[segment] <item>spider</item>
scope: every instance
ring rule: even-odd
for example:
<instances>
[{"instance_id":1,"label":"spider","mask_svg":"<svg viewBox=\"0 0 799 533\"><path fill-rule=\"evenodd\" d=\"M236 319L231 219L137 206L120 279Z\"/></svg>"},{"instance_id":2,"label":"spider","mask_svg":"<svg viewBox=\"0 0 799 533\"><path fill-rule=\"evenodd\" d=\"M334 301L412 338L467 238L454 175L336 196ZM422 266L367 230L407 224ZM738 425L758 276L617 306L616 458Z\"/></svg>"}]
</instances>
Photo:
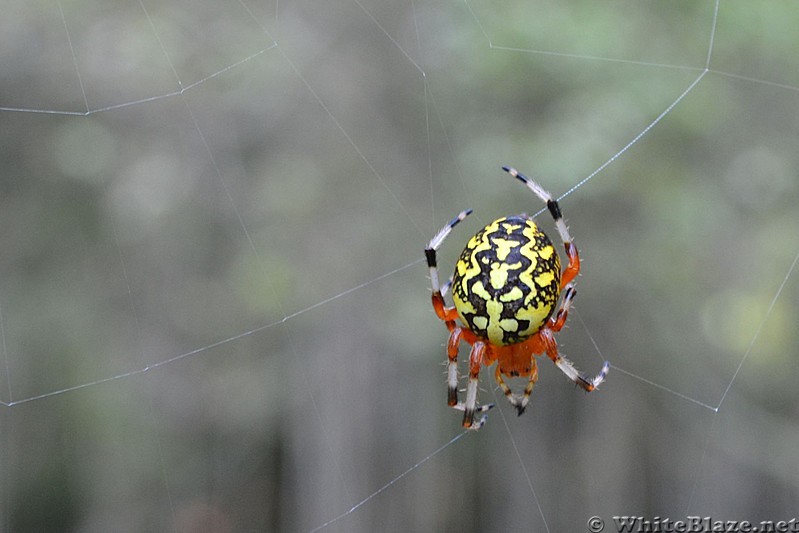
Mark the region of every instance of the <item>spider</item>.
<instances>
[{"instance_id":1,"label":"spider","mask_svg":"<svg viewBox=\"0 0 799 533\"><path fill-rule=\"evenodd\" d=\"M432 304L438 318L444 321L450 333L447 345L447 373L448 405L464 413L462 425L477 430L485 423L486 415L475 420L475 413L486 413L494 404L477 405L478 378L481 367L497 363L494 374L495 380L519 415L525 411L538 376L535 356L545 353L565 375L586 391L593 391L607 376L610 363L606 361L597 377L590 377L577 370L571 362L559 353L554 334L562 330L575 294L574 281L580 270L580 260L556 200L534 181L510 167L501 168L525 184L548 208L565 248L568 263L562 271L559 257L551 241L526 213L495 220L471 237L459 258L453 276L442 288L439 284L436 252L454 227L471 213L471 209L463 211L434 236L425 250L432 286ZM471 345L465 403L458 400L458 379L457 360L461 341ZM528 377L523 395L514 394L502 377ZM451 288L454 307L446 307L444 295ZM563 296L560 305L554 314L562 290Z\"/></svg>"}]
</instances>

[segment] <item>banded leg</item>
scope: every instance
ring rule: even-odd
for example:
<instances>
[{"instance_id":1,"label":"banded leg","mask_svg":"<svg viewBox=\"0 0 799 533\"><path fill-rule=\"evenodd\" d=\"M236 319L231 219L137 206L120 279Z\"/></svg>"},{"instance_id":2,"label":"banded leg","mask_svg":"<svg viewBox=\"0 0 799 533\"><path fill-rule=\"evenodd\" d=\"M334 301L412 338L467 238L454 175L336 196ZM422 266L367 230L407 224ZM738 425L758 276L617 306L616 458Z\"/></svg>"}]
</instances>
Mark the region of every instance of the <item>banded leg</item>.
<instances>
[{"instance_id":1,"label":"banded leg","mask_svg":"<svg viewBox=\"0 0 799 533\"><path fill-rule=\"evenodd\" d=\"M439 280L437 261L437 251L451 231L458 223L466 218L472 211L470 208L460 213L435 235L428 244L425 250L425 254L429 270L432 288L432 303L437 316L442 320L448 323L448 327L452 329L449 323L453 323L457 316L457 311L452 307L448 308L445 304Z\"/></svg>"},{"instance_id":2,"label":"banded leg","mask_svg":"<svg viewBox=\"0 0 799 533\"><path fill-rule=\"evenodd\" d=\"M567 319L569 309L570 309L572 301L576 295L576 290L572 284L570 284L565 288L559 308L555 316L549 319L547 327L554 332L559 332L563 327Z\"/></svg>"},{"instance_id":3,"label":"banded leg","mask_svg":"<svg viewBox=\"0 0 799 533\"><path fill-rule=\"evenodd\" d=\"M536 363L534 357L532 360L532 368L527 385L521 398L514 395L509 387L503 380L499 364L497 364L495 372L495 379L513 407L517 409L517 415L520 416L525 410L529 402L529 398L538 379L538 372Z\"/></svg>"},{"instance_id":4,"label":"banded leg","mask_svg":"<svg viewBox=\"0 0 799 533\"><path fill-rule=\"evenodd\" d=\"M561 290L572 282L579 272L580 266L579 254L576 247L573 242L563 218L557 201L544 189L534 181L520 173L515 168L502 166L502 168L512 176L523 182L533 193L545 203L554 221L566 251L569 260L568 264L563 270L561 278Z\"/></svg>"},{"instance_id":5,"label":"banded leg","mask_svg":"<svg viewBox=\"0 0 799 533\"><path fill-rule=\"evenodd\" d=\"M540 199L545 203L553 219L564 246L569 261L561 274L561 288L564 292L563 300L556 316L550 319L546 327L539 332L545 344L547 355L565 375L585 390L590 392L603 382L609 370L609 362L605 361L599 374L592 378L578 371L570 361L558 353L557 345L551 332L560 330L565 323L571 303L576 293L573 283L580 270L580 261L577 249L573 242L563 218L557 201L544 189L534 181L510 167L501 167L508 173L521 181Z\"/></svg>"},{"instance_id":6,"label":"banded leg","mask_svg":"<svg viewBox=\"0 0 799 533\"><path fill-rule=\"evenodd\" d=\"M455 327L450 334L447 346L448 361L447 366L447 402L449 406L453 407L458 404L458 379L457 360L462 333L461 327Z\"/></svg>"},{"instance_id":7,"label":"banded leg","mask_svg":"<svg viewBox=\"0 0 799 533\"><path fill-rule=\"evenodd\" d=\"M451 288L453 282L453 278L451 275L447 282L444 283L441 287L440 291L442 295L443 296L447 296L446 295L449 291Z\"/></svg>"},{"instance_id":8,"label":"banded leg","mask_svg":"<svg viewBox=\"0 0 799 533\"><path fill-rule=\"evenodd\" d=\"M549 329L542 329L539 333L544 341L547 355L562 372L579 386L588 392L595 390L605 379L609 371L610 364L609 361L605 361L599 374L593 378L576 369L573 363L563 356L558 353L557 343Z\"/></svg>"},{"instance_id":9,"label":"banded leg","mask_svg":"<svg viewBox=\"0 0 799 533\"><path fill-rule=\"evenodd\" d=\"M476 341L472 347L469 358L469 380L466 391L466 399L464 403L458 402L453 408L464 411L464 415L462 423L463 427L469 429L478 430L483 426L486 420L486 415L483 415L479 420L475 421L475 414L486 412L495 406L492 404L477 406L477 396L479 380L479 374L486 349L485 343L481 341Z\"/></svg>"}]
</instances>

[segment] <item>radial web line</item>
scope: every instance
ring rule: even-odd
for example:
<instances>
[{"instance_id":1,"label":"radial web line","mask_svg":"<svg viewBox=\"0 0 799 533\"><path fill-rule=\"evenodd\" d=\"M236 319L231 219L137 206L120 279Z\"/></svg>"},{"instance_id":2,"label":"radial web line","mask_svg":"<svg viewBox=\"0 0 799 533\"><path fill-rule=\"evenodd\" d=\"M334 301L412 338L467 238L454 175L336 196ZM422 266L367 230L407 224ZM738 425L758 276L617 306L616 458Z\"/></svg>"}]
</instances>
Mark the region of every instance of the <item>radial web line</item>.
<instances>
[{"instance_id":1,"label":"radial web line","mask_svg":"<svg viewBox=\"0 0 799 533\"><path fill-rule=\"evenodd\" d=\"M601 165L588 175L557 198L559 202L576 191L601 172L634 145L662 120L668 114L688 95L710 70L704 68L697 78L662 112L630 141L622 148ZM546 211L546 208L541 208L532 216L536 217Z\"/></svg>"},{"instance_id":2,"label":"radial web line","mask_svg":"<svg viewBox=\"0 0 799 533\"><path fill-rule=\"evenodd\" d=\"M0 302L0 349L2 349L5 369L7 390L9 402L13 402L13 395L10 374L10 367L9 363L6 338L4 321L2 308L2 304Z\"/></svg>"},{"instance_id":3,"label":"radial web line","mask_svg":"<svg viewBox=\"0 0 799 533\"><path fill-rule=\"evenodd\" d=\"M699 476L701 472L709 446L711 436L718 417L712 416L705 438L701 456L694 470L695 471L691 491L686 506L686 512L689 510L693 501L699 481Z\"/></svg>"},{"instance_id":4,"label":"radial web line","mask_svg":"<svg viewBox=\"0 0 799 533\"><path fill-rule=\"evenodd\" d=\"M468 181L464 179L464 174L458 161L449 133L439 109L432 91L428 91L430 104L437 119L438 124L441 129L450 158L459 180L464 190L470 198L474 197L467 185ZM480 220L479 214L475 216Z\"/></svg>"},{"instance_id":5,"label":"radial web line","mask_svg":"<svg viewBox=\"0 0 799 533\"><path fill-rule=\"evenodd\" d=\"M189 103L182 90L183 84L171 58L163 43L151 18L142 0L137 0L142 9L147 19L154 36L166 60L174 74L178 85L181 89L180 93L180 97L184 104L204 148L218 180L221 185L233 211L237 219L239 225L251 250L260 264L260 258L258 254L257 249L238 206L223 175L205 135ZM285 311L283 315L285 320Z\"/></svg>"},{"instance_id":6,"label":"radial web line","mask_svg":"<svg viewBox=\"0 0 799 533\"><path fill-rule=\"evenodd\" d=\"M639 133L621 149L595 170L564 193L557 199L560 200L568 196L592 179L639 141L643 137L667 115L686 97L703 78L707 74L708 70L704 69L700 74L673 102ZM543 208L539 213L544 211Z\"/></svg>"},{"instance_id":7,"label":"radial web line","mask_svg":"<svg viewBox=\"0 0 799 533\"><path fill-rule=\"evenodd\" d=\"M364 162L374 177L375 176L394 202L406 216L419 233L424 235L424 233L405 206L389 186L386 180L358 146L352 137L314 89L292 60L288 56L282 48L278 46L278 52L317 103L329 117L335 126L345 138L359 158ZM238 0L243 9L266 34L270 35L266 28L242 0ZM421 73L424 81L424 73L418 65L400 48ZM383 28L378 24L379 28L390 38ZM365 14L372 16L364 9Z\"/></svg>"},{"instance_id":8,"label":"radial web line","mask_svg":"<svg viewBox=\"0 0 799 533\"><path fill-rule=\"evenodd\" d=\"M703 402L624 369L614 364L610 364L612 368L624 374L690 402L717 413L720 409L748 357L750 356L751 352L783 291L799 262L799 251L798 251L770 302L769 306L763 316L732 376L718 402L715 406ZM576 310L574 314L581 323L601 358L602 354L587 326Z\"/></svg>"},{"instance_id":9,"label":"radial web line","mask_svg":"<svg viewBox=\"0 0 799 533\"><path fill-rule=\"evenodd\" d=\"M517 48L494 45L490 37L468 1L464 0L465 5L492 49L549 55L594 61L606 61L635 64L645 66L691 70L702 70L696 79L659 115L628 143L590 174L581 180L560 196L557 200L561 200L574 192L601 172L634 145L667 115L690 93L709 71L709 63L713 47L718 14L719 0L716 0L712 19L706 64L704 68L611 58L596 56L563 53L540 50ZM543 213L545 209L540 209L535 216Z\"/></svg>"},{"instance_id":10,"label":"radial web line","mask_svg":"<svg viewBox=\"0 0 799 533\"><path fill-rule=\"evenodd\" d=\"M330 118L335 126L341 133L361 160L365 163L371 174L375 176L390 196L394 202L402 211L410 221L419 234L424 235L424 233L412 216L406 207L400 200L377 169L361 150L347 131L307 80L302 74L299 69L294 63L285 53L281 47L278 47L279 52L283 58L314 99Z\"/></svg>"},{"instance_id":11,"label":"radial web line","mask_svg":"<svg viewBox=\"0 0 799 533\"><path fill-rule=\"evenodd\" d=\"M262 260L233 196L213 154L211 148L187 99L181 93L181 98L185 105L218 179L237 218L238 223L255 258L260 268L263 268ZM331 444L332 440L329 435L329 430L325 424L313 391L313 387L308 386L307 390L311 400L313 408L328 447L329 454L346 494L349 495L349 490L346 485L342 470L336 456L333 452ZM270 289L281 313L283 319L272 325L284 324L289 318L270 277L267 277ZM294 359L297 359L297 351L291 334L287 335L288 343ZM302 376L309 382L305 369L301 368ZM164 54L168 56L166 50L162 47ZM159 45L162 40L158 39Z\"/></svg>"},{"instance_id":12,"label":"radial web line","mask_svg":"<svg viewBox=\"0 0 799 533\"><path fill-rule=\"evenodd\" d=\"M135 304L131 287L126 263L115 222L112 218L110 225L123 279L125 284L127 296L134 322L134 330L137 336L137 350L139 359L146 364L146 359L141 342L141 324ZM161 477L169 506L170 516L175 517L175 509L174 500L170 486L170 480L162 444L162 439L161 435L156 435L155 441L158 457ZM142 0L139 0L139 4L147 19L154 37L162 50L171 69L177 80L178 85L181 89L181 97L185 100L182 95L183 87L182 83L150 16ZM148 394L149 417L154 417L156 413L155 398L154 394ZM107 191L106 179L102 179L103 190ZM144 386L153 387L152 383L148 383Z\"/></svg>"},{"instance_id":13,"label":"radial web line","mask_svg":"<svg viewBox=\"0 0 799 533\"><path fill-rule=\"evenodd\" d=\"M332 439L328 428L320 412L314 391L314 387L310 386L310 381L303 366L299 366L301 373L306 382L306 391L310 398L316 418L321 428L331 461L338 475L341 485L349 498L350 493L337 457L332 448ZM260 269L264 270L263 262L251 236L228 188L202 132L187 101L187 107L197 130L201 137L218 176L237 217L252 252ZM274 323L275 326L286 323L290 317L287 313L284 304L280 298L271 277L267 276L267 281L282 318L279 322ZM298 360L298 354L292 334L287 333L286 337L294 360ZM332 299L328 299L308 308L310 310ZM352 289L339 294L338 297L350 292Z\"/></svg>"},{"instance_id":14,"label":"radial web line","mask_svg":"<svg viewBox=\"0 0 799 533\"><path fill-rule=\"evenodd\" d=\"M787 90L795 92L799 92L799 86L782 83L766 80L751 77L712 69L708 69L710 73L721 76L744 81Z\"/></svg>"},{"instance_id":15,"label":"radial web line","mask_svg":"<svg viewBox=\"0 0 799 533\"><path fill-rule=\"evenodd\" d=\"M346 511L326 522L310 530L311 533L321 530L354 512L362 506L371 500L412 472L418 469L435 456L449 447L468 433L468 429L460 433L422 459L395 477Z\"/></svg>"},{"instance_id":16,"label":"radial web line","mask_svg":"<svg viewBox=\"0 0 799 533\"><path fill-rule=\"evenodd\" d=\"M493 45L491 39L479 19L476 15L468 1L469 0L464 0L464 4L465 4L469 12L480 30L488 42L489 48L493 48Z\"/></svg>"},{"instance_id":17,"label":"radial web line","mask_svg":"<svg viewBox=\"0 0 799 533\"><path fill-rule=\"evenodd\" d=\"M626 64L667 69L671 69L701 71L703 67L676 64L652 62L640 60L633 60L617 58L570 53L536 49L530 49L491 44L490 48L495 50L515 52L580 60Z\"/></svg>"},{"instance_id":18,"label":"radial web line","mask_svg":"<svg viewBox=\"0 0 799 533\"><path fill-rule=\"evenodd\" d=\"M222 186L228 200L251 250L255 255L257 260L260 261L254 242L247 227L228 185L214 156L210 146L188 101L183 92L183 84L171 58L160 37L153 21L142 0L137 0L142 9L158 44L176 79L178 86L182 89L179 92L181 98L185 105L196 131L199 136L217 178Z\"/></svg>"},{"instance_id":19,"label":"radial web line","mask_svg":"<svg viewBox=\"0 0 799 533\"><path fill-rule=\"evenodd\" d=\"M238 0L239 3L244 10L247 14L253 21L267 36L274 44L274 46L277 46L277 43L274 39L271 34L266 27L255 15L246 3L242 0ZM275 17L277 21L278 9L276 5Z\"/></svg>"},{"instance_id":20,"label":"radial web line","mask_svg":"<svg viewBox=\"0 0 799 533\"><path fill-rule=\"evenodd\" d=\"M709 410L716 412L718 408L688 396L675 390L628 371L616 365L611 363L611 368L654 387L658 388L687 401L694 403ZM589 338L596 352L602 361L609 360L603 353L585 322L575 307L572 312L582 326Z\"/></svg>"},{"instance_id":21,"label":"radial web line","mask_svg":"<svg viewBox=\"0 0 799 533\"><path fill-rule=\"evenodd\" d=\"M549 526L534 487L530 476L522 457L503 410L498 408L499 414L502 421L519 464L526 480L529 489L536 507L544 525L546 532L551 533ZM492 392L494 396L494 403L498 405L501 400L497 393L497 387L492 387Z\"/></svg>"},{"instance_id":22,"label":"radial web line","mask_svg":"<svg viewBox=\"0 0 799 533\"><path fill-rule=\"evenodd\" d=\"M358 6L370 19L375 25L389 40L408 60L420 73L424 77L426 76L424 71L421 67L400 45L379 22L363 5L359 0L353 0Z\"/></svg>"},{"instance_id":23,"label":"radial web line","mask_svg":"<svg viewBox=\"0 0 799 533\"><path fill-rule=\"evenodd\" d=\"M747 347L743 356L738 364L734 373L719 401L717 409L720 408L746 360L749 356L767 321L774 308L777 301L781 295L790 277L794 271L799 260L799 251L798 251L769 305L754 334Z\"/></svg>"},{"instance_id":24,"label":"radial web line","mask_svg":"<svg viewBox=\"0 0 799 533\"><path fill-rule=\"evenodd\" d=\"M716 407L711 409L716 413L720 410L721 406L738 375L745 361L749 355L777 301L781 295L790 277L793 273L799 260L799 252L798 250L782 281L776 291L765 314L748 345L746 350L723 394ZM691 491L685 509L686 516L689 512L696 493L699 482L699 478L706 458L717 417L713 416L705 437L700 458L694 470L695 472Z\"/></svg>"},{"instance_id":25,"label":"radial web line","mask_svg":"<svg viewBox=\"0 0 799 533\"><path fill-rule=\"evenodd\" d=\"M82 95L86 110L87 113L90 109L87 96L80 71L76 54L72 41L68 25L66 19L61 0L57 0L57 4L66 35L67 41L79 85Z\"/></svg>"},{"instance_id":26,"label":"radial web line","mask_svg":"<svg viewBox=\"0 0 799 533\"><path fill-rule=\"evenodd\" d=\"M260 256L239 209L238 208L197 119L185 96L181 95L197 132L201 139L211 163L230 203L251 250L255 257L258 264L262 264ZM310 92L334 122L340 131L350 143L356 152L378 178L410 220L416 225L409 212L405 208L376 169L360 150L354 141L316 93L283 51L280 47L279 52L288 63ZM307 389L315 413L328 447L328 451L345 493L349 496L349 492L340 465L332 448L332 439L320 411L313 390L309 385ZM271 325L283 324L292 317L298 315L288 315L282 302L278 296L274 286L270 281L270 287L283 319ZM260 23L243 0L239 0L239 4L250 17L262 30L268 38L274 42L265 26ZM290 348L296 359L297 352L292 335L287 335ZM160 39L157 39L171 66L171 60ZM311 306L308 310L320 306L332 299L328 299ZM310 382L305 370L300 369L307 384ZM352 291L351 290L340 294L339 297ZM381 276L371 281L376 281L385 276Z\"/></svg>"},{"instance_id":27,"label":"radial web line","mask_svg":"<svg viewBox=\"0 0 799 533\"><path fill-rule=\"evenodd\" d=\"M425 126L427 153L427 164L428 178L430 186L431 219L435 226L436 217L434 188L433 171L433 160L431 136L430 113L430 89L427 77L425 74L423 78L424 98L424 106ZM416 50L420 57L423 55L423 51L416 10L414 0L410 0L416 46ZM420 67L420 71L424 74L423 70Z\"/></svg>"},{"instance_id":28,"label":"radial web line","mask_svg":"<svg viewBox=\"0 0 799 533\"><path fill-rule=\"evenodd\" d=\"M611 364L611 368L631 377L676 396L680 398L698 405L711 411L716 412L718 411L718 406L713 406L688 396L675 390L650 380L641 376L628 371L614 364Z\"/></svg>"},{"instance_id":29,"label":"radial web line","mask_svg":"<svg viewBox=\"0 0 799 533\"><path fill-rule=\"evenodd\" d=\"M784 289L799 262L799 251L797 251L786 273L771 300L769 305L752 337L731 378L717 404L714 406L691 397L658 383L626 370L614 364L610 364L612 368L624 374L683 399L715 412L719 411L730 390L752 350ZM603 355L590 331L580 315L575 309L574 314L583 326L598 354L604 359Z\"/></svg>"},{"instance_id":30,"label":"radial web line","mask_svg":"<svg viewBox=\"0 0 799 533\"><path fill-rule=\"evenodd\" d=\"M666 116L675 107L687 96L709 71L709 63L713 47L715 32L717 24L717 19L719 0L716 0L710 34L710 40L708 50L707 59L705 67L699 75L668 107L634 138L626 145L603 164L590 174L558 198L559 201L564 198L582 186L614 161L635 144Z\"/></svg>"},{"instance_id":31,"label":"radial web line","mask_svg":"<svg viewBox=\"0 0 799 533\"><path fill-rule=\"evenodd\" d=\"M176 79L179 87L182 89L183 85L182 81L172 61L170 56L167 52L166 48L145 5L144 4L143 0L138 0L138 3L144 13L153 34L158 44L164 55L166 60Z\"/></svg>"},{"instance_id":32,"label":"radial web line","mask_svg":"<svg viewBox=\"0 0 799 533\"><path fill-rule=\"evenodd\" d=\"M432 219L434 226L436 221L435 192L433 173L433 163L431 138L430 119L429 85L425 77L424 84L425 127L427 146L427 166L428 178L430 189L430 196L431 218Z\"/></svg>"},{"instance_id":33,"label":"radial web line","mask_svg":"<svg viewBox=\"0 0 799 533\"><path fill-rule=\"evenodd\" d=\"M304 367L301 366L301 373L306 383L315 414L324 436L324 440L327 445L328 452L348 500L352 499L337 456L332 446L333 440L318 405L311 382ZM398 198L388 186L384 179L370 163L351 138L314 91L281 49L280 52L323 108L328 114L356 151L367 164L372 171L379 179L385 188L415 226L415 222ZM353 0L358 6L391 42L411 63L421 73L425 94L425 100L427 97L427 84L425 74L421 68L364 6L357 0ZM250 16L265 31L265 27L258 21L250 9L244 4L243 0L239 0L241 5ZM290 333L287 337L295 359L298 358L292 335ZM284 322L290 318L284 313ZM428 153L430 145L428 131ZM321 306L325 301L317 303ZM416 262L421 262L421 258Z\"/></svg>"},{"instance_id":34,"label":"radial web line","mask_svg":"<svg viewBox=\"0 0 799 533\"><path fill-rule=\"evenodd\" d=\"M304 365L300 365L300 372L305 383L305 390L309 397L312 405L313 410L320 428L329 458L337 475L338 479L348 501L352 501L352 496L343 473L340 461L333 447L333 438L322 414L314 392L315 388L309 378ZM286 337L294 360L298 360L299 358L293 338L292 332L287 331ZM284 330L289 330L290 326L284 325ZM284 318L283 323L287 320Z\"/></svg>"},{"instance_id":35,"label":"radial web line","mask_svg":"<svg viewBox=\"0 0 799 533\"><path fill-rule=\"evenodd\" d=\"M609 62L668 69L693 70L708 70L717 23L719 0L716 0L711 26L710 40L705 67L635 60L591 55L530 48L508 46L495 44L468 1L464 1L468 11L488 43L489 49L512 52L527 53L531 54L600 62Z\"/></svg>"},{"instance_id":36,"label":"radial web line","mask_svg":"<svg viewBox=\"0 0 799 533\"><path fill-rule=\"evenodd\" d=\"M719 0L715 0L714 9L709 40L708 49L706 58L705 69L709 69L714 46L716 29L717 27L719 4Z\"/></svg>"},{"instance_id":37,"label":"radial web line","mask_svg":"<svg viewBox=\"0 0 799 533\"><path fill-rule=\"evenodd\" d=\"M193 123L211 163L218 180L220 183L237 219L239 225L251 250L255 256L257 261L260 263L260 258L258 254L257 249L234 198L227 183L218 165L205 135L199 125L199 123L185 96L181 96Z\"/></svg>"},{"instance_id":38,"label":"radial web line","mask_svg":"<svg viewBox=\"0 0 799 533\"><path fill-rule=\"evenodd\" d=\"M84 383L9 402L0 401L0 405L9 407L50 397L142 374L159 367L171 364L229 343L277 326L326 304L364 288L423 262L425 258L420 258L369 280L297 311L286 315L280 319L191 350L158 362L147 364L145 367Z\"/></svg>"}]
</instances>

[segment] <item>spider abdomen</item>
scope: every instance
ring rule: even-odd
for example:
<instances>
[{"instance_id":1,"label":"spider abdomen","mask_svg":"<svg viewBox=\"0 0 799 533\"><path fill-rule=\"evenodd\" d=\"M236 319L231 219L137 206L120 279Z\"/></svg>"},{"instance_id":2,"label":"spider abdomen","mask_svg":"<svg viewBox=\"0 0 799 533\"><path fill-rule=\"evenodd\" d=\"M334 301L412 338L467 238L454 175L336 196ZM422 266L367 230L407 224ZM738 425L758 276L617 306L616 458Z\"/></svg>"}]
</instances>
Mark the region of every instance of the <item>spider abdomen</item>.
<instances>
[{"instance_id":1,"label":"spider abdomen","mask_svg":"<svg viewBox=\"0 0 799 533\"><path fill-rule=\"evenodd\" d=\"M499 219L489 224L470 239L457 262L452 285L452 294L456 309L462 321L474 334L495 345L508 345L520 342L536 333L552 315L559 297L561 269L559 257L551 241L537 226L533 220L524 214Z\"/></svg>"}]
</instances>

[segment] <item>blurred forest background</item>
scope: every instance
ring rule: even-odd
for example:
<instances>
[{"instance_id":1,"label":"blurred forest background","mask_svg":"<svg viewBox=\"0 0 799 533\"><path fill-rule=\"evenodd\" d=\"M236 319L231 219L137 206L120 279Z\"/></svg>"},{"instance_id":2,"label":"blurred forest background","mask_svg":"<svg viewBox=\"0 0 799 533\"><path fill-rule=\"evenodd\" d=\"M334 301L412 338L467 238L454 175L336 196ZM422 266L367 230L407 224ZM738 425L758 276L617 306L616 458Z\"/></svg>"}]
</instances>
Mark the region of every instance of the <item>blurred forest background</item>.
<instances>
[{"instance_id":1,"label":"blurred forest background","mask_svg":"<svg viewBox=\"0 0 799 533\"><path fill-rule=\"evenodd\" d=\"M795 518L799 496L799 282L794 261L799 251L799 14L796 2L719 1L676 1L379 0L309 1L5 0L0 27L0 532L310 531L331 521L322 531L586 531L588 517L622 515L758 520ZM586 396L544 359L528 413L517 419L486 371L479 399L499 402L482 431L462 434L460 414L446 407L444 373L446 329L432 314L423 248L435 232L462 208L476 209L443 246L440 263L446 276L469 236L496 216L540 210L538 200L499 168L514 165L560 197L646 131L633 146L562 200L561 206L584 260L575 309L558 341L579 368L595 374L606 357L614 365L602 390ZM650 131L645 129L690 87L686 95Z\"/></svg>"}]
</instances>

